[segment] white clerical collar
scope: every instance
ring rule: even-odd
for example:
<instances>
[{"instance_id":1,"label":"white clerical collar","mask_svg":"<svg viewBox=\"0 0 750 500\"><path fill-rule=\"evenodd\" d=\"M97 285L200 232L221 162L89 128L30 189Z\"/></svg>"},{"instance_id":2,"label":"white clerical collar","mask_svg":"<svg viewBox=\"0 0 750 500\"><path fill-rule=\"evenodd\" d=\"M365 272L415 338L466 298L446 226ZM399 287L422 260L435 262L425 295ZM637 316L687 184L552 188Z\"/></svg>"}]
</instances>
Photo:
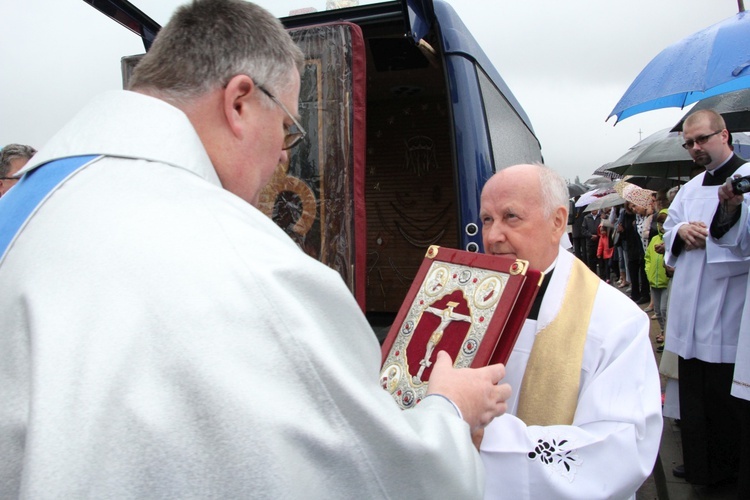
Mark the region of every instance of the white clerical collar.
<instances>
[{"instance_id":1,"label":"white clerical collar","mask_svg":"<svg viewBox=\"0 0 750 500\"><path fill-rule=\"evenodd\" d=\"M556 257L549 267L545 270L544 271L545 275L551 272L555 267L559 257L560 256ZM565 251L567 251L566 249Z\"/></svg>"},{"instance_id":2,"label":"white clerical collar","mask_svg":"<svg viewBox=\"0 0 750 500\"><path fill-rule=\"evenodd\" d=\"M717 171L727 163L732 157L734 153L732 150L729 155L721 164L717 165L714 169L710 170L706 170L706 174L707 173L713 176L716 171Z\"/></svg>"}]
</instances>

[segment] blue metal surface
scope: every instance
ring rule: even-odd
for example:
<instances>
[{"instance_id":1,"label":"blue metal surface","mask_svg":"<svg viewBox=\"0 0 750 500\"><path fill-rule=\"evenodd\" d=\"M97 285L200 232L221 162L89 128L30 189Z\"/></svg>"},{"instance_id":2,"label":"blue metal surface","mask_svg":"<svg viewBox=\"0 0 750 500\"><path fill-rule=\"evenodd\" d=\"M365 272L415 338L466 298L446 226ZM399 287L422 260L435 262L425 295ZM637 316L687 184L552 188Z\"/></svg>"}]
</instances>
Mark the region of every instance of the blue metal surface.
<instances>
[{"instance_id":1,"label":"blue metal surface","mask_svg":"<svg viewBox=\"0 0 750 500\"><path fill-rule=\"evenodd\" d=\"M449 84L451 109L454 126L455 163L456 167L455 172L459 209L460 247L465 250L471 242L475 242L482 251L482 241L481 232L472 236L466 234L464 229L468 223L479 223L480 198L483 185L493 172L490 143L486 123L483 117L482 98L473 62L463 57L455 56L447 56L445 63ZM483 119L477 119L480 115Z\"/></svg>"},{"instance_id":2,"label":"blue metal surface","mask_svg":"<svg viewBox=\"0 0 750 500\"><path fill-rule=\"evenodd\" d=\"M531 133L535 135L528 117L489 59L450 5L440 0L434 0L433 5L442 41L454 129L456 180L458 188L460 243L461 249L467 249L472 242L478 245L479 252L483 249L481 231L474 235L468 235L464 229L468 223L479 223L480 197L485 182L494 172L490 141L481 92L475 66L480 66L511 105Z\"/></svg>"},{"instance_id":3,"label":"blue metal surface","mask_svg":"<svg viewBox=\"0 0 750 500\"><path fill-rule=\"evenodd\" d=\"M417 42L424 37L429 31L433 16L431 0L402 0L403 5L409 22L409 35Z\"/></svg>"},{"instance_id":4,"label":"blue metal surface","mask_svg":"<svg viewBox=\"0 0 750 500\"><path fill-rule=\"evenodd\" d=\"M695 33L668 47L658 54L638 75L608 117L616 116L618 121L641 112L668 107L682 107L708 97L744 88L750 88L750 15L746 12L740 12L734 16Z\"/></svg>"},{"instance_id":5,"label":"blue metal surface","mask_svg":"<svg viewBox=\"0 0 750 500\"><path fill-rule=\"evenodd\" d=\"M455 56L464 57L476 62L485 72L523 120L530 131L534 133L530 120L521 106L490 60L451 6L440 0L433 0L433 6L434 12L439 24L442 36L443 50L446 56Z\"/></svg>"}]
</instances>

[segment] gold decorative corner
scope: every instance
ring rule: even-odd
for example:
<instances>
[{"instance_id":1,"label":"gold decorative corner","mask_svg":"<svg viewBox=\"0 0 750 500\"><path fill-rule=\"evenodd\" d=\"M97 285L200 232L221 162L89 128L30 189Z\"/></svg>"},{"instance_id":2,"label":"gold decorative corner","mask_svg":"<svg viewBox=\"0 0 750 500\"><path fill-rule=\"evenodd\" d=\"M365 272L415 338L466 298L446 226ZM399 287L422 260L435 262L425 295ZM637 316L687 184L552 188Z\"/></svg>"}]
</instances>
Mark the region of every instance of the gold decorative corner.
<instances>
[{"instance_id":1,"label":"gold decorative corner","mask_svg":"<svg viewBox=\"0 0 750 500\"><path fill-rule=\"evenodd\" d=\"M541 272L540 275L538 286L541 287L543 283L545 277L545 273L543 272Z\"/></svg>"},{"instance_id":2,"label":"gold decorative corner","mask_svg":"<svg viewBox=\"0 0 750 500\"><path fill-rule=\"evenodd\" d=\"M428 249L426 253L426 258L433 259L437 256L440 248L440 246L436 245L431 245Z\"/></svg>"},{"instance_id":3,"label":"gold decorative corner","mask_svg":"<svg viewBox=\"0 0 750 500\"><path fill-rule=\"evenodd\" d=\"M520 259L518 259L510 266L510 275L520 275L525 276L529 265L528 261Z\"/></svg>"}]
</instances>

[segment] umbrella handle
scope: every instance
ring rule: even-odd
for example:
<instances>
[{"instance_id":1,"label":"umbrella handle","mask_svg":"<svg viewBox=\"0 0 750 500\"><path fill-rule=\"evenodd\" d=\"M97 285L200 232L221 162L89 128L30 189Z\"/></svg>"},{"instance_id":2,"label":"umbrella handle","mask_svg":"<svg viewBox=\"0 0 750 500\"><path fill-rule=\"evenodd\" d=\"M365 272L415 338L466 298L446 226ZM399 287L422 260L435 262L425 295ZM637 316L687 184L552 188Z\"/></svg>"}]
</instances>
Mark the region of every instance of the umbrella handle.
<instances>
[{"instance_id":1,"label":"umbrella handle","mask_svg":"<svg viewBox=\"0 0 750 500\"><path fill-rule=\"evenodd\" d=\"M737 67L732 71L732 76L737 76L750 66L750 61L747 62Z\"/></svg>"}]
</instances>

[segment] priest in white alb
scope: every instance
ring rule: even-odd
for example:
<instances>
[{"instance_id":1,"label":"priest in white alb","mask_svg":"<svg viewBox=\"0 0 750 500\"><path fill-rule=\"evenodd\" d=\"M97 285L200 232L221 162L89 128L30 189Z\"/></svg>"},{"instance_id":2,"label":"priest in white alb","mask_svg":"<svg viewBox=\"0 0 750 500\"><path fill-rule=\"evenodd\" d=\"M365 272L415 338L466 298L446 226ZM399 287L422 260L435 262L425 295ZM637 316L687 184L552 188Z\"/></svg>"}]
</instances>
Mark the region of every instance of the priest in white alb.
<instances>
[{"instance_id":1,"label":"priest in white alb","mask_svg":"<svg viewBox=\"0 0 750 500\"><path fill-rule=\"evenodd\" d=\"M740 454L737 444L740 430L737 401L730 396L743 305L750 261L717 244L708 234L718 203L718 189L732 174L750 174L750 167L732 151L730 135L721 116L712 110L700 110L689 116L683 124L684 145L697 165L705 167L706 171L696 176L682 187L669 207L668 217L664 224L665 263L675 268L670 294L665 349L678 355L681 442L684 462L673 469L673 474L697 485L713 485L737 479Z\"/></svg>"},{"instance_id":2,"label":"priest in white alb","mask_svg":"<svg viewBox=\"0 0 750 500\"><path fill-rule=\"evenodd\" d=\"M481 197L481 216L485 253L527 259L531 267L545 271L545 280L506 366L506 380L514 390L505 415L496 419L485 429L480 448L487 475L485 499L590 498L630 498L651 473L659 447L662 428L659 377L649 337L649 320L646 314L624 294L600 280L586 265L559 245L567 223L568 192L565 181L550 169L539 165L518 165L502 170L487 181Z\"/></svg>"}]
</instances>

